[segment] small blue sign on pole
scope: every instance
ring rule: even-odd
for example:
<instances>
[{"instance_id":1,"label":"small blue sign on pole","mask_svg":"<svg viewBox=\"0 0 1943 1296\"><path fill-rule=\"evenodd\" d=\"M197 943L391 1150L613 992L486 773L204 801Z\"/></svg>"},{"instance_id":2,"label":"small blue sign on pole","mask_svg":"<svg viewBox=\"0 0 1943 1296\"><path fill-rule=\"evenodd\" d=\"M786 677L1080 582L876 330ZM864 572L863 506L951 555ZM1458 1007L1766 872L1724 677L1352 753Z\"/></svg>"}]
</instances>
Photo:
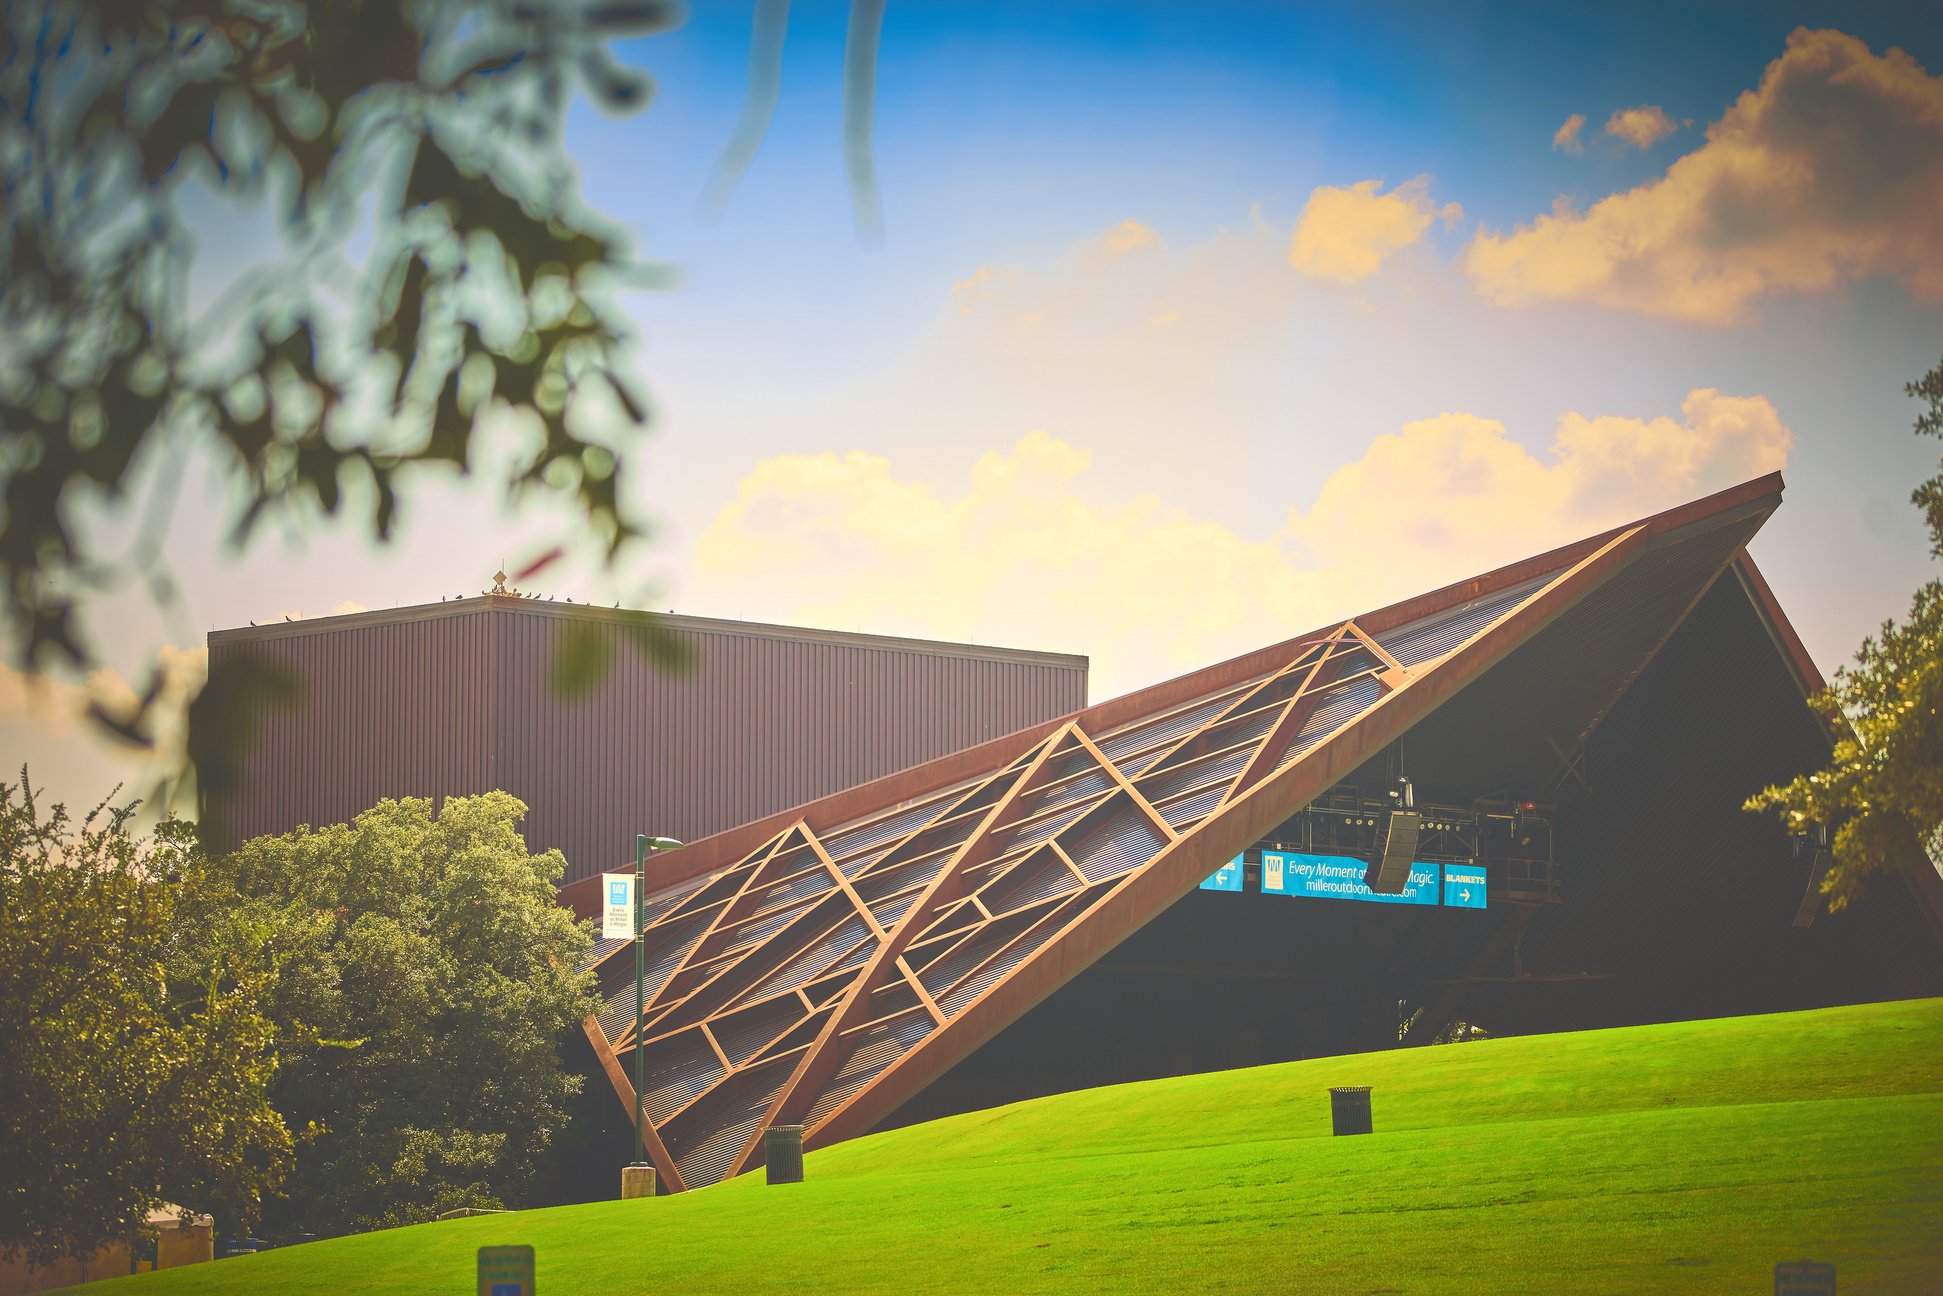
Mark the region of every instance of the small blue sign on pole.
<instances>
[{"instance_id":1,"label":"small blue sign on pole","mask_svg":"<svg viewBox=\"0 0 1943 1296\"><path fill-rule=\"evenodd\" d=\"M1443 866L1443 904L1448 907L1487 909L1487 872L1482 866L1447 864Z\"/></svg>"},{"instance_id":2,"label":"small blue sign on pole","mask_svg":"<svg viewBox=\"0 0 1943 1296\"><path fill-rule=\"evenodd\" d=\"M1215 873L1199 884L1199 888L1220 891L1239 892L1243 890L1243 855L1238 855L1221 866Z\"/></svg>"},{"instance_id":3,"label":"small blue sign on pole","mask_svg":"<svg viewBox=\"0 0 1943 1296\"><path fill-rule=\"evenodd\" d=\"M530 1245L479 1247L477 1254L478 1296L534 1296L536 1286L534 1250Z\"/></svg>"}]
</instances>

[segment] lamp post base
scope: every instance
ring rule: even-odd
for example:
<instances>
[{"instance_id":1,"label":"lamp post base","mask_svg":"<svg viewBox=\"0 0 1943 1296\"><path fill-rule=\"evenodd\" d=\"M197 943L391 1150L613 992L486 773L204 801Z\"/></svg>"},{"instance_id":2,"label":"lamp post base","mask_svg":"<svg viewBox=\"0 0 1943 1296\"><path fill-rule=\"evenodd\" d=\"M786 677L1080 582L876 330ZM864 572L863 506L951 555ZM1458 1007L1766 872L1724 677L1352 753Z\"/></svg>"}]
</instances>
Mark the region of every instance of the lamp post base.
<instances>
[{"instance_id":1,"label":"lamp post base","mask_svg":"<svg viewBox=\"0 0 1943 1296\"><path fill-rule=\"evenodd\" d=\"M656 1192L656 1172L653 1166L644 1163L626 1165L622 1168L621 1187L622 1200L654 1196Z\"/></svg>"}]
</instances>

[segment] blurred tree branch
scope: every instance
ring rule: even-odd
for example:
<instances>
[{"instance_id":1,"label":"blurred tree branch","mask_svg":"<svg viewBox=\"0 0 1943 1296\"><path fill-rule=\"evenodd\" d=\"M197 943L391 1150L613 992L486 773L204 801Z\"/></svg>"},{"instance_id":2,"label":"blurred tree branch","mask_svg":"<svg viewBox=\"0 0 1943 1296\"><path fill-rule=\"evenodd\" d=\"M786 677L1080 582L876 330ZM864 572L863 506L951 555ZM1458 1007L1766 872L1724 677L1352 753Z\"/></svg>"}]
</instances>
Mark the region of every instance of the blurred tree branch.
<instances>
[{"instance_id":1,"label":"blurred tree branch","mask_svg":"<svg viewBox=\"0 0 1943 1296\"><path fill-rule=\"evenodd\" d=\"M645 106L649 82L611 59L609 41L670 26L673 7L652 0L22 0L0 15L0 460L0 610L19 666L92 668L99 654L79 615L91 599L139 581L164 608L178 599L160 552L187 457L206 454L237 484L230 536L241 547L269 520L357 512L373 537L390 538L408 473L427 467L468 472L484 463L477 431L488 412L532 429L503 474L512 496L538 488L567 496L608 557L639 532L620 506L624 436L647 423L643 400L615 370L624 331L606 290L635 267L617 235L580 209L559 136L573 85L613 112ZM247 272L192 319L188 287L200 233L184 210L199 188L229 203L270 203L282 238L277 256ZM109 555L74 519L82 506L121 508L136 524L124 551ZM161 676L134 713L100 718L131 741L148 740Z\"/></svg>"}]
</instances>

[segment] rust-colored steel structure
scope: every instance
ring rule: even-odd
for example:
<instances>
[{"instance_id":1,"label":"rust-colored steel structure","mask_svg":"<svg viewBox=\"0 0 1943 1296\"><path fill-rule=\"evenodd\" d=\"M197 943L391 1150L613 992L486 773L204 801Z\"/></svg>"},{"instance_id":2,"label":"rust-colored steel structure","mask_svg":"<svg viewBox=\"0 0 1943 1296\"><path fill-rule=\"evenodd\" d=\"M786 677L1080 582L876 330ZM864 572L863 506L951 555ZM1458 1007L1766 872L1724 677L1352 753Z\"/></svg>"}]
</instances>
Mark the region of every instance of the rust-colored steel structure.
<instances>
[{"instance_id":1,"label":"rust-colored steel structure","mask_svg":"<svg viewBox=\"0 0 1943 1296\"><path fill-rule=\"evenodd\" d=\"M523 831L531 848L562 850L571 880L630 862L637 830L690 841L1084 706L1087 662L1080 656L812 630L485 594L448 602L210 633L211 683L258 664L284 668L301 683L302 697L292 706L259 705L243 786L211 808L229 840L347 820L385 796L460 796L504 788L529 804ZM610 662L602 682L587 695L564 701L549 685L556 657L570 635L579 651ZM674 676L638 653L632 639L652 622L693 657L693 671Z\"/></svg>"},{"instance_id":2,"label":"rust-colored steel structure","mask_svg":"<svg viewBox=\"0 0 1943 1296\"><path fill-rule=\"evenodd\" d=\"M719 835L669 856L646 918L647 1010L637 1024L628 942L607 942L594 953L606 1006L586 1031L617 1093L632 1111L631 1051L645 1048L647 1125L639 1140L672 1191L709 1184L759 1165L764 1127L801 1124L810 1149L865 1132L1317 796L1345 778L1563 617L1626 646L1608 663L1588 661L1581 676L1530 680L1535 694L1567 696L1595 725L1780 501L1777 474L1416 599L1381 609ZM590 908L585 886L565 889L566 902Z\"/></svg>"}]
</instances>

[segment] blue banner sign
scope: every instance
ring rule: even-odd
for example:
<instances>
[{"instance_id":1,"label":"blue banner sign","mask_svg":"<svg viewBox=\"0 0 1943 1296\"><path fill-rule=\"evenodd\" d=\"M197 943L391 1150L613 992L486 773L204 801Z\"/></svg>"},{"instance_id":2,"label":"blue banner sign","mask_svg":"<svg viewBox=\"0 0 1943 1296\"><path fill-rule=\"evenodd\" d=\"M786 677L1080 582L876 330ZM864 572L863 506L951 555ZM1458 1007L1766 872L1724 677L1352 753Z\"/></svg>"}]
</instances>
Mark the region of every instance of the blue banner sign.
<instances>
[{"instance_id":1,"label":"blue banner sign","mask_svg":"<svg viewBox=\"0 0 1943 1296\"><path fill-rule=\"evenodd\" d=\"M1200 884L1200 889L1239 892L1243 890L1243 856L1237 855Z\"/></svg>"},{"instance_id":2,"label":"blue banner sign","mask_svg":"<svg viewBox=\"0 0 1943 1296\"><path fill-rule=\"evenodd\" d=\"M1445 864L1443 868L1443 904L1448 907L1483 909L1487 908L1486 895L1486 871L1483 867L1451 864Z\"/></svg>"},{"instance_id":3,"label":"blue banner sign","mask_svg":"<svg viewBox=\"0 0 1943 1296\"><path fill-rule=\"evenodd\" d=\"M1417 862L1412 864L1408 882L1400 894L1378 894L1362 883L1367 862L1349 857L1262 851L1262 889L1263 893L1322 898L1351 899L1389 903L1435 905L1439 903L1439 872L1437 864Z\"/></svg>"}]
</instances>

